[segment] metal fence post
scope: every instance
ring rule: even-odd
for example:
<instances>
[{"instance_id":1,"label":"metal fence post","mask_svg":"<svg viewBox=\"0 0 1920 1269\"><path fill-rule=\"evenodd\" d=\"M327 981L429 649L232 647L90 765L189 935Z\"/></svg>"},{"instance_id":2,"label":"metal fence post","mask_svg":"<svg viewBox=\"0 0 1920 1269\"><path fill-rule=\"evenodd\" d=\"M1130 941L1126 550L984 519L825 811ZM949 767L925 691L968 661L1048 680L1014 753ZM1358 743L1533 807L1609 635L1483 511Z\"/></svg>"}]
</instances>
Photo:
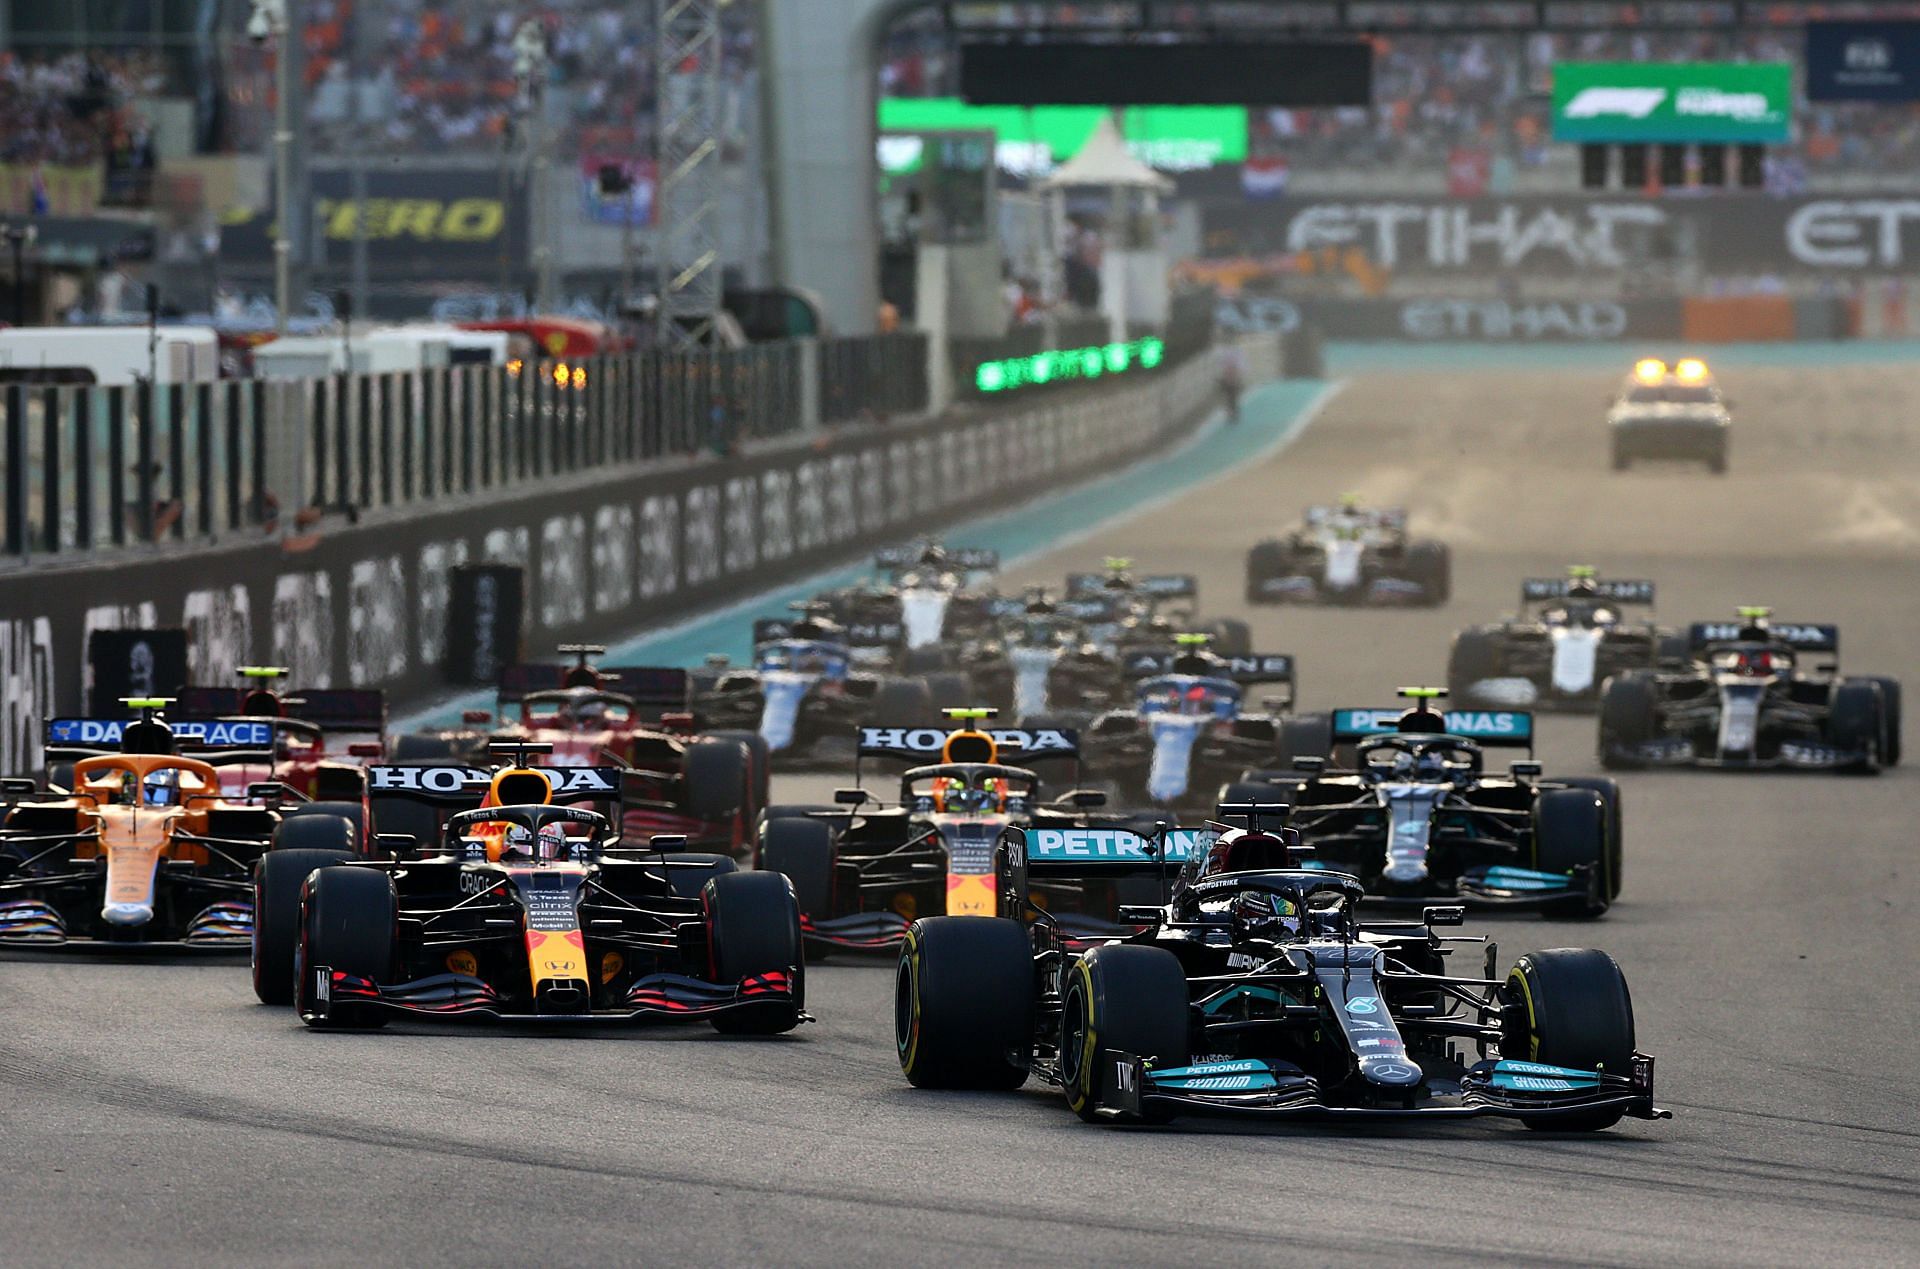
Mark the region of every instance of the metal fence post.
<instances>
[{"instance_id":1,"label":"metal fence post","mask_svg":"<svg viewBox=\"0 0 1920 1269\"><path fill-rule=\"evenodd\" d=\"M149 542L154 541L155 448L153 431L154 427L155 385L149 381L138 384L136 432L136 492L139 499L136 522L141 540Z\"/></svg>"},{"instance_id":2,"label":"metal fence post","mask_svg":"<svg viewBox=\"0 0 1920 1269\"><path fill-rule=\"evenodd\" d=\"M110 539L115 546L124 546L126 541L126 501L125 478L127 471L125 447L126 389L121 386L108 387L108 490Z\"/></svg>"},{"instance_id":3,"label":"metal fence post","mask_svg":"<svg viewBox=\"0 0 1920 1269\"><path fill-rule=\"evenodd\" d=\"M186 453L184 424L186 417L184 385L179 383L169 384L166 396L168 416L168 492L174 511L171 523L171 536L177 539L184 539L186 523Z\"/></svg>"},{"instance_id":4,"label":"metal fence post","mask_svg":"<svg viewBox=\"0 0 1920 1269\"><path fill-rule=\"evenodd\" d=\"M16 383L6 388L5 487L5 542L7 554L14 556L24 555L27 547L27 451L24 388Z\"/></svg>"},{"instance_id":5,"label":"metal fence post","mask_svg":"<svg viewBox=\"0 0 1920 1269\"><path fill-rule=\"evenodd\" d=\"M62 413L59 407L59 389L55 387L43 388L41 403L42 423L42 520L41 527L42 549L48 553L55 553L60 549L61 529L60 511L61 499L60 481L62 466L60 459L61 444L60 429Z\"/></svg>"},{"instance_id":6,"label":"metal fence post","mask_svg":"<svg viewBox=\"0 0 1920 1269\"><path fill-rule=\"evenodd\" d=\"M72 408L69 413L74 436L75 491L75 523L74 546L89 551L94 545L94 465L93 424L95 393L89 386L72 390L70 397Z\"/></svg>"},{"instance_id":7,"label":"metal fence post","mask_svg":"<svg viewBox=\"0 0 1920 1269\"><path fill-rule=\"evenodd\" d=\"M213 383L201 382L193 386L197 477L196 528L199 536L211 538L214 532L215 491L218 486L214 474L214 453L215 431L213 417Z\"/></svg>"}]
</instances>

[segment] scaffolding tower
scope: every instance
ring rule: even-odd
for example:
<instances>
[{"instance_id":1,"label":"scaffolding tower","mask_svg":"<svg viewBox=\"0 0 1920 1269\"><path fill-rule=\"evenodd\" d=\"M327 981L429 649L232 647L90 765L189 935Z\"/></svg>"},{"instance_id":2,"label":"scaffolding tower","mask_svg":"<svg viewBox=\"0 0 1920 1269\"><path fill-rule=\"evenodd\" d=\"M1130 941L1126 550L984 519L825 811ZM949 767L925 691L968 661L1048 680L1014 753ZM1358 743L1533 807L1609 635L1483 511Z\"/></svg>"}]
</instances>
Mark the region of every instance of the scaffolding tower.
<instances>
[{"instance_id":1,"label":"scaffolding tower","mask_svg":"<svg viewBox=\"0 0 1920 1269\"><path fill-rule=\"evenodd\" d=\"M720 14L727 0L655 0L656 21L657 217L657 328L659 341L667 347L684 348L710 344L721 307L722 275L719 250L719 203L721 180L720 111L718 73L722 52Z\"/></svg>"}]
</instances>

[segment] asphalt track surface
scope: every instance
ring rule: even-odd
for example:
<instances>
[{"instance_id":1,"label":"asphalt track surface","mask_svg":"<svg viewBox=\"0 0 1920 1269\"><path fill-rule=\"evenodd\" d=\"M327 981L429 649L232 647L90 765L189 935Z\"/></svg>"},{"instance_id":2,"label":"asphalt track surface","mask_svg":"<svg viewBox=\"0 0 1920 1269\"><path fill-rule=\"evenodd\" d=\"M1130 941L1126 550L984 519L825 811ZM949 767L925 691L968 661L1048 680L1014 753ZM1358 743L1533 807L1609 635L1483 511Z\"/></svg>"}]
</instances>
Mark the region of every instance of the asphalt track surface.
<instances>
[{"instance_id":1,"label":"asphalt track surface","mask_svg":"<svg viewBox=\"0 0 1920 1269\"><path fill-rule=\"evenodd\" d=\"M0 964L0 1142L11 1165L0 1198L0 1259L10 1264L277 1263L1371 1263L1920 1264L1920 798L1920 772L1907 768L1876 778L1637 774L1624 777L1628 838L1623 897L1608 918L1589 926L1518 917L1473 922L1512 955L1538 946L1594 944L1614 952L1633 986L1641 1046L1658 1056L1657 1096L1676 1116L1584 1138L1533 1133L1499 1121L1407 1126L1087 1128L1048 1090L988 1096L914 1092L899 1075L890 1046L891 966L834 962L810 974L811 1027L777 1041L726 1041L702 1030L569 1034L400 1025L378 1034L318 1035L252 1001L244 971L229 964L30 962ZM1390 704L1394 684L1440 677L1451 630L1510 608L1518 578L1578 562L1658 581L1663 618L1718 617L1739 602L1772 602L1782 617L1839 621L1848 666L1920 680L1920 459L1913 444L1920 390L1907 366L1755 364L1723 373L1739 412L1732 473L1721 479L1683 466L1607 473L1598 418L1614 369L1363 372L1281 455L1017 572L1038 580L1122 552L1147 569L1196 570L1209 609L1235 612L1249 537L1342 489L1409 504L1416 527L1455 548L1455 600L1433 612L1257 611L1256 643L1300 657L1307 706ZM1542 724L1548 771L1592 770L1592 720L1553 717ZM806 797L831 781L782 779L776 797ZM1245 427L1273 425L1257 397Z\"/></svg>"}]
</instances>

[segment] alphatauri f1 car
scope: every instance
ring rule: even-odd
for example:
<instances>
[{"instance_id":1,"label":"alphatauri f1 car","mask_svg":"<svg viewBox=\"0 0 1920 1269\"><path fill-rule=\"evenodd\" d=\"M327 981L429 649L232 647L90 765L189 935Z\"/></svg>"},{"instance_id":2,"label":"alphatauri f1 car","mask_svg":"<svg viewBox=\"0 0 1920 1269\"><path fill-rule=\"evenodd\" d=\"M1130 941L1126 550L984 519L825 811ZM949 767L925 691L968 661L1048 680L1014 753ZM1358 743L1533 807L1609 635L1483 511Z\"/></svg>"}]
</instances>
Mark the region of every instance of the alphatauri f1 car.
<instances>
[{"instance_id":1,"label":"alphatauri f1 car","mask_svg":"<svg viewBox=\"0 0 1920 1269\"><path fill-rule=\"evenodd\" d=\"M1648 620L1629 619L1628 608L1652 607L1655 591L1652 581L1598 578L1591 567L1573 566L1566 579L1530 578L1522 581L1520 612L1505 621L1461 630L1454 638L1449 655L1449 695L1456 704L1541 709L1592 709L1597 703L1601 684L1607 677L1632 669L1653 669L1661 660L1686 655L1684 635L1662 629Z\"/></svg>"},{"instance_id":2,"label":"alphatauri f1 car","mask_svg":"<svg viewBox=\"0 0 1920 1269\"><path fill-rule=\"evenodd\" d=\"M1363 508L1355 495L1346 495L1338 507L1315 506L1306 511L1303 524L1283 537L1264 540L1254 545L1247 559L1246 599L1249 604L1296 603L1392 606L1440 605L1450 597L1450 552L1443 542L1409 538L1405 510Z\"/></svg>"},{"instance_id":3,"label":"alphatauri f1 car","mask_svg":"<svg viewBox=\"0 0 1920 1269\"><path fill-rule=\"evenodd\" d=\"M1834 624L1772 621L1768 608L1740 608L1738 622L1696 622L1687 633L1692 659L1677 669L1629 671L1609 679L1601 693L1598 756L1608 767L1693 766L1872 773L1899 762L1901 751L1901 691L1897 679L1881 676L1841 677L1838 672L1839 630Z\"/></svg>"},{"instance_id":4,"label":"alphatauri f1 car","mask_svg":"<svg viewBox=\"0 0 1920 1269\"><path fill-rule=\"evenodd\" d=\"M1261 826L1261 807L1242 807L1252 827L1221 826L1148 838L1106 830L1008 829L997 864L1007 918L923 918L909 930L896 973L896 1043L903 1072L919 1088L1014 1089L1033 1077L1062 1089L1072 1110L1090 1122L1135 1123L1188 1115L1349 1118L1506 1116L1537 1129L1604 1130L1624 1116L1664 1118L1653 1102L1653 1059L1638 1051L1628 988L1616 962L1599 950L1559 949L1522 956L1501 979L1491 943L1439 932L1463 920L1460 906L1429 906L1419 920L1363 924L1357 912L1365 890L1352 875L1294 867L1300 853L1290 832ZM1077 955L1027 889L1026 871L1047 866L1092 878L1107 868L1184 855L1163 905L1124 912L1144 925L1142 932ZM1484 957L1464 970L1449 969L1447 957L1462 945L1480 944Z\"/></svg>"},{"instance_id":5,"label":"alphatauri f1 car","mask_svg":"<svg viewBox=\"0 0 1920 1269\"><path fill-rule=\"evenodd\" d=\"M991 708L948 709L956 728L861 727L858 759L913 763L900 775L898 803L888 804L861 786L837 791L835 806L784 805L772 808L761 830L757 866L791 877L801 904L803 929L811 947L871 950L896 948L918 914L994 915L992 851L1002 829L1011 824L1068 826L1085 824L1085 810L1105 803L1099 793L1073 789L1054 801L1043 801L1040 778L1031 767L1066 762L1078 767L1077 735L1069 729L990 728Z\"/></svg>"},{"instance_id":6,"label":"alphatauri f1 car","mask_svg":"<svg viewBox=\"0 0 1920 1269\"><path fill-rule=\"evenodd\" d=\"M403 849L393 859L354 859L323 851L271 850L256 873L255 990L266 1004L293 1003L306 1023L321 1028L378 1028L395 1015L582 1021L708 1021L722 1032L776 1033L805 1021L799 915L790 883L779 874L738 872L726 857L683 854L684 839L658 836L646 845L620 842L614 822L596 810L556 802L556 789L571 771L526 767L527 744L515 764L492 774L480 807L450 814L438 839Z\"/></svg>"}]
</instances>

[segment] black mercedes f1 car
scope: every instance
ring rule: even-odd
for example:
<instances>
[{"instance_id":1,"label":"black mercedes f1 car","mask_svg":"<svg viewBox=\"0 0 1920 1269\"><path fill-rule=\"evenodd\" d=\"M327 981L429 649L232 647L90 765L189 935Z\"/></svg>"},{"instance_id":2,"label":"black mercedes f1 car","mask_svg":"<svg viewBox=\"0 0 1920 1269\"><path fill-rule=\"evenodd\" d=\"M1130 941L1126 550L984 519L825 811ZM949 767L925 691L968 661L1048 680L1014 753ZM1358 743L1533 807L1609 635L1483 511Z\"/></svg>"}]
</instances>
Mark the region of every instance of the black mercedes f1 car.
<instances>
[{"instance_id":1,"label":"black mercedes f1 car","mask_svg":"<svg viewBox=\"0 0 1920 1269\"><path fill-rule=\"evenodd\" d=\"M1365 890L1354 876L1294 867L1301 853L1291 833L1257 826L1279 807L1239 807L1254 828L1213 824L1178 843L1104 830L1068 832L1010 829L1003 835L998 874L1008 918L923 918L910 931L897 968L895 1033L901 1067L915 1087L1013 1089L1034 1077L1063 1090L1070 1108L1089 1122L1139 1123L1186 1115L1361 1118L1506 1116L1539 1129L1593 1132L1624 1117L1665 1118L1653 1101L1653 1059L1638 1050L1627 983L1615 962L1600 950L1558 949L1523 956L1500 978L1492 943L1439 932L1463 921L1461 907L1427 907L1419 920L1362 924L1357 912ZM1028 869L1072 870L1085 877L1159 856L1163 868L1176 848L1185 854L1163 904L1122 914L1143 924L1142 932L1077 954L1061 938L1049 910L1030 901ZM1477 943L1483 957L1465 970L1448 966L1451 953Z\"/></svg>"}]
</instances>

